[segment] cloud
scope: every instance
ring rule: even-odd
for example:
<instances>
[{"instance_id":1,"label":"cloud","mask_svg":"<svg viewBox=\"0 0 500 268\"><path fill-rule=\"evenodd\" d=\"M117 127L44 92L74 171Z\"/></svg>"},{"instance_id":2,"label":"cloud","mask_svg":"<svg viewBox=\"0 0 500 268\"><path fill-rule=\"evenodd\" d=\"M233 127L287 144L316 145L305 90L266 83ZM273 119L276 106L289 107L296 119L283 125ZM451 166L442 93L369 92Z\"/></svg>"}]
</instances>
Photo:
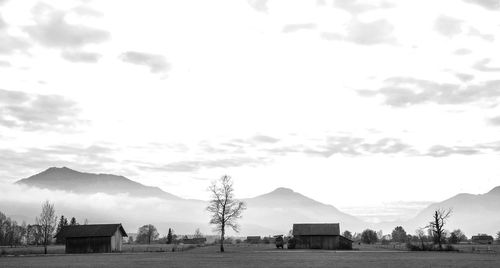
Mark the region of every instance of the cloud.
<instances>
[{"instance_id":1,"label":"cloud","mask_svg":"<svg viewBox=\"0 0 500 268\"><path fill-rule=\"evenodd\" d=\"M491 67L487 66L491 61L491 59L486 58L484 59L483 59L474 64L473 68L480 71L487 72L498 72L500 71L500 67Z\"/></svg>"},{"instance_id":2,"label":"cloud","mask_svg":"<svg viewBox=\"0 0 500 268\"><path fill-rule=\"evenodd\" d=\"M493 117L488 119L488 123L494 126L500 126L500 116L495 116L497 117Z\"/></svg>"},{"instance_id":3,"label":"cloud","mask_svg":"<svg viewBox=\"0 0 500 268\"><path fill-rule=\"evenodd\" d=\"M463 82L468 82L472 80L473 80L474 76L474 75L462 73L456 73L458 74L454 74Z\"/></svg>"},{"instance_id":4,"label":"cloud","mask_svg":"<svg viewBox=\"0 0 500 268\"><path fill-rule=\"evenodd\" d=\"M82 5L83 6L78 6L72 9L71 11L81 16L101 17L103 16L103 13L89 7Z\"/></svg>"},{"instance_id":5,"label":"cloud","mask_svg":"<svg viewBox=\"0 0 500 268\"><path fill-rule=\"evenodd\" d=\"M453 154L468 155L472 155L480 153L480 150L477 149L472 147L462 146L450 147L439 145L437 145L430 148L426 155L436 157L445 157Z\"/></svg>"},{"instance_id":6,"label":"cloud","mask_svg":"<svg viewBox=\"0 0 500 268\"><path fill-rule=\"evenodd\" d=\"M169 71L171 67L163 55L138 52L133 51L129 51L124 53L119 57L125 62L132 63L132 64L141 65L149 67L150 71L153 73L165 73Z\"/></svg>"},{"instance_id":7,"label":"cloud","mask_svg":"<svg viewBox=\"0 0 500 268\"><path fill-rule=\"evenodd\" d=\"M481 33L478 29L471 27L469 30L469 36L473 36L478 37L486 41L493 42L495 39L494 35L490 34L485 34Z\"/></svg>"},{"instance_id":8,"label":"cloud","mask_svg":"<svg viewBox=\"0 0 500 268\"><path fill-rule=\"evenodd\" d=\"M316 24L312 23L309 23L305 24L289 24L284 26L282 32L287 33L295 32L301 30L309 30L314 29L316 28Z\"/></svg>"},{"instance_id":9,"label":"cloud","mask_svg":"<svg viewBox=\"0 0 500 268\"><path fill-rule=\"evenodd\" d=\"M256 166L260 165L267 164L270 160L266 158L238 157L236 156L231 158L224 158L212 160L195 160L181 161L169 163L165 165L157 166L145 165L139 166L139 168L149 170L168 172L194 172L198 171L202 169L221 168L230 168L246 166Z\"/></svg>"},{"instance_id":10,"label":"cloud","mask_svg":"<svg viewBox=\"0 0 500 268\"><path fill-rule=\"evenodd\" d=\"M29 94L18 91L12 91L0 89L0 125L7 127L21 128L25 130L35 131L38 130L49 130L62 127L72 127L81 122L78 118L79 110L75 102L58 95L49 95Z\"/></svg>"},{"instance_id":11,"label":"cloud","mask_svg":"<svg viewBox=\"0 0 500 268\"><path fill-rule=\"evenodd\" d=\"M10 62L6 61L0 60L0 67L9 67L11 66Z\"/></svg>"},{"instance_id":12,"label":"cloud","mask_svg":"<svg viewBox=\"0 0 500 268\"><path fill-rule=\"evenodd\" d=\"M370 45L384 43L392 42L396 39L392 35L393 30L393 26L387 20L381 19L376 21L367 23L355 20L349 25L348 30L347 40L360 44L365 45Z\"/></svg>"},{"instance_id":13,"label":"cloud","mask_svg":"<svg viewBox=\"0 0 500 268\"><path fill-rule=\"evenodd\" d=\"M22 52L26 50L26 49L30 47L29 43L23 38L13 36L7 33L6 28L6 24L5 24L4 28L0 27L0 54L11 54L15 52Z\"/></svg>"},{"instance_id":14,"label":"cloud","mask_svg":"<svg viewBox=\"0 0 500 268\"><path fill-rule=\"evenodd\" d=\"M93 53L80 51L63 51L61 54L62 57L67 60L73 62L77 62L94 63L98 61L100 59L101 55L97 53Z\"/></svg>"},{"instance_id":15,"label":"cloud","mask_svg":"<svg viewBox=\"0 0 500 268\"><path fill-rule=\"evenodd\" d=\"M362 22L354 18L347 26L347 33L345 34L326 32L322 33L321 37L326 40L332 41L341 40L347 41L362 45L366 45L387 44L393 43L397 40L393 35L394 26L386 20L382 19L371 22Z\"/></svg>"},{"instance_id":16,"label":"cloud","mask_svg":"<svg viewBox=\"0 0 500 268\"><path fill-rule=\"evenodd\" d=\"M334 0L333 3L334 7L340 8L353 14L357 14L373 10L384 8L388 8L393 7L393 5L385 1L379 1L379 3L375 4L378 1L370 1L348 0ZM365 2L367 3L362 3Z\"/></svg>"},{"instance_id":17,"label":"cloud","mask_svg":"<svg viewBox=\"0 0 500 268\"><path fill-rule=\"evenodd\" d=\"M267 4L268 0L247 0L248 3L251 7L260 12L267 12L268 10Z\"/></svg>"},{"instance_id":18,"label":"cloud","mask_svg":"<svg viewBox=\"0 0 500 268\"><path fill-rule=\"evenodd\" d=\"M453 53L456 55L467 55L472 53L472 50L464 48L460 48L462 49L458 49Z\"/></svg>"},{"instance_id":19,"label":"cloud","mask_svg":"<svg viewBox=\"0 0 500 268\"><path fill-rule=\"evenodd\" d=\"M482 154L492 152L500 152L500 141L495 141L497 142L492 142L482 143L471 145L452 146L436 145L431 147L424 155L436 157L444 157L452 155L471 155ZM499 123L500 119L498 118L492 118L495 123Z\"/></svg>"},{"instance_id":20,"label":"cloud","mask_svg":"<svg viewBox=\"0 0 500 268\"><path fill-rule=\"evenodd\" d=\"M269 136L261 135L257 135L253 137L252 136L252 141L259 143L274 143L279 142L279 139Z\"/></svg>"},{"instance_id":21,"label":"cloud","mask_svg":"<svg viewBox=\"0 0 500 268\"><path fill-rule=\"evenodd\" d=\"M377 91L359 90L358 94L365 97L383 96L385 104L395 107L402 107L427 103L446 104L463 104L484 101L493 101L500 96L500 80L491 80L476 84L470 85L464 88L458 84L444 83L439 83L431 81L404 77L395 77L385 80L386 85Z\"/></svg>"},{"instance_id":22,"label":"cloud","mask_svg":"<svg viewBox=\"0 0 500 268\"><path fill-rule=\"evenodd\" d=\"M106 31L82 25L69 24L65 18L67 14L66 12L54 9L48 5L38 4L33 10L35 25L25 27L24 29L30 36L41 44L48 47L63 48L76 48L81 47L87 44L100 43L109 39L110 33Z\"/></svg>"},{"instance_id":23,"label":"cloud","mask_svg":"<svg viewBox=\"0 0 500 268\"><path fill-rule=\"evenodd\" d=\"M0 148L0 175L4 175L13 176L17 179L31 175L34 173L52 166L67 166L81 170L93 171L98 170L107 170L111 164L117 161L109 155L116 150L112 147L96 144L91 146L69 145L63 145L15 150L8 148Z\"/></svg>"},{"instance_id":24,"label":"cloud","mask_svg":"<svg viewBox=\"0 0 500 268\"><path fill-rule=\"evenodd\" d=\"M439 33L443 35L448 37L452 37L461 33L462 31L462 21L458 19L451 17L443 15L440 15L435 21L434 25L434 29Z\"/></svg>"},{"instance_id":25,"label":"cloud","mask_svg":"<svg viewBox=\"0 0 500 268\"><path fill-rule=\"evenodd\" d=\"M500 2L497 0L464 0L465 2L475 4L483 7L484 8L494 10L500 10Z\"/></svg>"},{"instance_id":26,"label":"cloud","mask_svg":"<svg viewBox=\"0 0 500 268\"><path fill-rule=\"evenodd\" d=\"M367 142L364 139L360 138L344 136L333 136L327 138L326 143L316 147L303 149L303 153L325 157L329 157L335 154L339 154L355 156L369 154L394 154L406 152L407 153L413 152L411 146L402 142L398 139L392 138L383 138L373 143Z\"/></svg>"}]
</instances>

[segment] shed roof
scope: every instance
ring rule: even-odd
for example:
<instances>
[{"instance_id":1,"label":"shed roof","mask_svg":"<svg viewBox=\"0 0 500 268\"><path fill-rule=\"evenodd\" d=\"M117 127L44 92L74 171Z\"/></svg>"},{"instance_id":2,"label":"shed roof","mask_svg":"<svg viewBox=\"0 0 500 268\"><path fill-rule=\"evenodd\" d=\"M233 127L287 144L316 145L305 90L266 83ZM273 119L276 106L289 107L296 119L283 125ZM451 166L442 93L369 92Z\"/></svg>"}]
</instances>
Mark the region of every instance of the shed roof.
<instances>
[{"instance_id":1,"label":"shed roof","mask_svg":"<svg viewBox=\"0 0 500 268\"><path fill-rule=\"evenodd\" d=\"M340 228L338 223L305 223L303 224L294 224L293 227L293 235L340 235Z\"/></svg>"},{"instance_id":2,"label":"shed roof","mask_svg":"<svg viewBox=\"0 0 500 268\"><path fill-rule=\"evenodd\" d=\"M92 224L88 225L84 225L64 226L62 228L56 235L55 237L71 238L72 237L105 237L109 236L110 237L114 235L117 230L120 230L122 236L126 237L127 234L121 224Z\"/></svg>"}]
</instances>

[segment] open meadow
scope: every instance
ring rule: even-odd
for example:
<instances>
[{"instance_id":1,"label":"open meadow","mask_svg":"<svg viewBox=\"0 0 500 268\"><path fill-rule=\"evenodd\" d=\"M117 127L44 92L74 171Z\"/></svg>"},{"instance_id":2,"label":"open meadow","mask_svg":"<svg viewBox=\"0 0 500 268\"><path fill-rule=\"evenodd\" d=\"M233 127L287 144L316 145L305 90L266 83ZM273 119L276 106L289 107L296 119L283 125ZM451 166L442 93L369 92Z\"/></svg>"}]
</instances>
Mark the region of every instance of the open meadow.
<instances>
[{"instance_id":1,"label":"open meadow","mask_svg":"<svg viewBox=\"0 0 500 268\"><path fill-rule=\"evenodd\" d=\"M35 255L11 257L0 257L0 267L137 267L141 266L148 267L385 267L500 267L500 255L492 253L479 254L448 252L411 252L399 250L384 250L379 248L375 250L363 249L348 251L307 250L277 250L271 245L240 245L238 246L227 246L225 254L218 253L218 246L206 246L183 251L129 253L99 254L63 254Z\"/></svg>"}]
</instances>

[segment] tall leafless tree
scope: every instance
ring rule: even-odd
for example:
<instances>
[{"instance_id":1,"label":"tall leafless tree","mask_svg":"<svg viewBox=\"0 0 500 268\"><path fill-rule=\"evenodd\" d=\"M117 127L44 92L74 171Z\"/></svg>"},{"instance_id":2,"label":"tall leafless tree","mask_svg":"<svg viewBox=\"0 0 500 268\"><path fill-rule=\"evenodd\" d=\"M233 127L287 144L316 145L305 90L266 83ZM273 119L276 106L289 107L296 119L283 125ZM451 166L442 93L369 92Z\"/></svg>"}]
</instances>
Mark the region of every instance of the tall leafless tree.
<instances>
[{"instance_id":1,"label":"tall leafless tree","mask_svg":"<svg viewBox=\"0 0 500 268\"><path fill-rule=\"evenodd\" d=\"M429 224L427 227L431 229L436 241L437 241L440 251L442 248L442 241L444 230L444 226L446 223L449 217L451 217L452 211L451 209L436 209L433 215L433 219Z\"/></svg>"},{"instance_id":2,"label":"tall leafless tree","mask_svg":"<svg viewBox=\"0 0 500 268\"><path fill-rule=\"evenodd\" d=\"M239 232L239 226L237 223L237 219L241 218L241 214L246 208L245 203L238 200L234 199L234 193L233 182L230 176L224 174L218 181L214 181L209 188L211 195L211 199L207 208L207 209L211 214L210 224L216 225L215 229L221 234L220 243L220 251L224 253L224 239L226 227L231 227L235 232Z\"/></svg>"},{"instance_id":3,"label":"tall leafless tree","mask_svg":"<svg viewBox=\"0 0 500 268\"><path fill-rule=\"evenodd\" d=\"M42 211L39 217L36 218L36 223L39 225L42 232L42 242L44 246L44 254L47 254L47 247L51 240L55 229L56 229L57 217L55 214L55 210L54 205L47 200L43 203L42 207Z\"/></svg>"}]
</instances>

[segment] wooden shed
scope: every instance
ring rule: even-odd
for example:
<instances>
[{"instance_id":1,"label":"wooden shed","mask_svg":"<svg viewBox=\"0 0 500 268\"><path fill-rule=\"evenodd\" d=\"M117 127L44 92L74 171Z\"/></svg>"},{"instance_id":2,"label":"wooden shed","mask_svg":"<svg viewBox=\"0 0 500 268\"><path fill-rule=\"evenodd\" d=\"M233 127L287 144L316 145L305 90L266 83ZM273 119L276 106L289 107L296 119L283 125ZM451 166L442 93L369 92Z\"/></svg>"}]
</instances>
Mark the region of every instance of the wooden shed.
<instances>
[{"instance_id":1,"label":"wooden shed","mask_svg":"<svg viewBox=\"0 0 500 268\"><path fill-rule=\"evenodd\" d=\"M295 248L300 249L327 249L331 250L340 249L352 249L352 240L340 235L340 228L338 223L305 223L303 224L294 224L292 234L296 241L295 244Z\"/></svg>"},{"instance_id":2,"label":"wooden shed","mask_svg":"<svg viewBox=\"0 0 500 268\"><path fill-rule=\"evenodd\" d=\"M123 237L127 237L127 234L121 224L92 224L90 225L85 225L65 226L56 234L56 238L59 237L65 241L65 253L97 253L120 252L122 248L122 243Z\"/></svg>"},{"instance_id":3,"label":"wooden shed","mask_svg":"<svg viewBox=\"0 0 500 268\"><path fill-rule=\"evenodd\" d=\"M471 241L476 244L492 244L494 240L492 236L484 234L479 234L471 237Z\"/></svg>"}]
</instances>

